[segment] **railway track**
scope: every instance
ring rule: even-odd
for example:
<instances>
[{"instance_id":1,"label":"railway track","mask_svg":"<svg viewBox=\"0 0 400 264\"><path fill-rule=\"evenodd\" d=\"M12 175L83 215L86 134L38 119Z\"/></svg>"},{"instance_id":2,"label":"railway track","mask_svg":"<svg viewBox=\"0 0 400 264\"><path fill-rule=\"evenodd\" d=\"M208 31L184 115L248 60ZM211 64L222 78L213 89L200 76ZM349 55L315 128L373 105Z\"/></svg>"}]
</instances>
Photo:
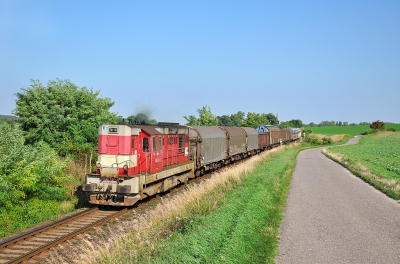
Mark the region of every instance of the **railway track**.
<instances>
[{"instance_id":1,"label":"railway track","mask_svg":"<svg viewBox=\"0 0 400 264\"><path fill-rule=\"evenodd\" d=\"M100 210L97 208L92 208L54 223L47 225L8 239L0 243L0 264L4 264L34 262L35 257L47 251L55 246L64 242L94 227L126 213L128 209L122 209L117 211L105 210Z\"/></svg>"}]
</instances>

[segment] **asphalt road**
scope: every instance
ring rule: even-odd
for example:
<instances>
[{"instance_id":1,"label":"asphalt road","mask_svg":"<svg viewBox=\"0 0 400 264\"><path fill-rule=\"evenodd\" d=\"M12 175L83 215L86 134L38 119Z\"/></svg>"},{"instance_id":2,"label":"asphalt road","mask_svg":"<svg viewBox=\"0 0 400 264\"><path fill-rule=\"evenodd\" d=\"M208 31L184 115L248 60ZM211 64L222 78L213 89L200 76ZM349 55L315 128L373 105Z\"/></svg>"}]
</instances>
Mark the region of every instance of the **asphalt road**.
<instances>
[{"instance_id":1,"label":"asphalt road","mask_svg":"<svg viewBox=\"0 0 400 264\"><path fill-rule=\"evenodd\" d=\"M275 263L400 263L400 204L353 175L340 165L325 157L321 152L323 148L304 150L298 156L282 225L279 253ZM352 138L349 143L358 143L358 138Z\"/></svg>"}]
</instances>

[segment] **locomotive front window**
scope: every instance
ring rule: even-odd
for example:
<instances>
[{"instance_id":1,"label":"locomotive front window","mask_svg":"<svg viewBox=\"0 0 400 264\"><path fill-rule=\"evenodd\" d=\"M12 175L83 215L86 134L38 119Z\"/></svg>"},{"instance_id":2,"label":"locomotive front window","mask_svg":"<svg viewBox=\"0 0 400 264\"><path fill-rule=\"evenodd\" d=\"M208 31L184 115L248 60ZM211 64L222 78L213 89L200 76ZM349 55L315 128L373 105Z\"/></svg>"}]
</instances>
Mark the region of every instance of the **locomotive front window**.
<instances>
[{"instance_id":1,"label":"locomotive front window","mask_svg":"<svg viewBox=\"0 0 400 264\"><path fill-rule=\"evenodd\" d=\"M149 139L147 138L143 138L143 152L149 152Z\"/></svg>"}]
</instances>

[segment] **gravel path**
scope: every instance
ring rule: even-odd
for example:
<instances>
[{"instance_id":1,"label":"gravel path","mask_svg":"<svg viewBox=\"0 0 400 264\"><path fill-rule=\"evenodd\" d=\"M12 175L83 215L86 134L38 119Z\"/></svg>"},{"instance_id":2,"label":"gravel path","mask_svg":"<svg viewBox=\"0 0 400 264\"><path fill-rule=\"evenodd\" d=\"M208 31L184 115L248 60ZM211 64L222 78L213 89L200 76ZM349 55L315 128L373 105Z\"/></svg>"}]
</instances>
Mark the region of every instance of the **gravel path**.
<instances>
[{"instance_id":1,"label":"gravel path","mask_svg":"<svg viewBox=\"0 0 400 264\"><path fill-rule=\"evenodd\" d=\"M293 177L284 219L281 228L281 237L279 253L275 263L400 263L400 204L356 177L340 165L325 157L321 152L323 148L304 150L298 155L297 162ZM352 138L349 143L358 143L358 138Z\"/></svg>"}]
</instances>

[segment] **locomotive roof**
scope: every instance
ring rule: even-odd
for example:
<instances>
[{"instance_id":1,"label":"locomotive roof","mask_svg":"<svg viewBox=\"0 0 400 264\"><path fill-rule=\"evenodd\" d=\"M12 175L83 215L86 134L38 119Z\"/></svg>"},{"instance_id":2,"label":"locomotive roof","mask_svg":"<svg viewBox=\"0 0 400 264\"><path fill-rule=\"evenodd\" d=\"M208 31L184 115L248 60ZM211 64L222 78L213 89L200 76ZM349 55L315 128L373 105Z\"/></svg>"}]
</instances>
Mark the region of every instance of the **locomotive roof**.
<instances>
[{"instance_id":1,"label":"locomotive roof","mask_svg":"<svg viewBox=\"0 0 400 264\"><path fill-rule=\"evenodd\" d=\"M158 135L163 134L154 128L156 128L156 126L146 125L128 125L129 127L134 128L139 128L145 132L150 135Z\"/></svg>"}]
</instances>

